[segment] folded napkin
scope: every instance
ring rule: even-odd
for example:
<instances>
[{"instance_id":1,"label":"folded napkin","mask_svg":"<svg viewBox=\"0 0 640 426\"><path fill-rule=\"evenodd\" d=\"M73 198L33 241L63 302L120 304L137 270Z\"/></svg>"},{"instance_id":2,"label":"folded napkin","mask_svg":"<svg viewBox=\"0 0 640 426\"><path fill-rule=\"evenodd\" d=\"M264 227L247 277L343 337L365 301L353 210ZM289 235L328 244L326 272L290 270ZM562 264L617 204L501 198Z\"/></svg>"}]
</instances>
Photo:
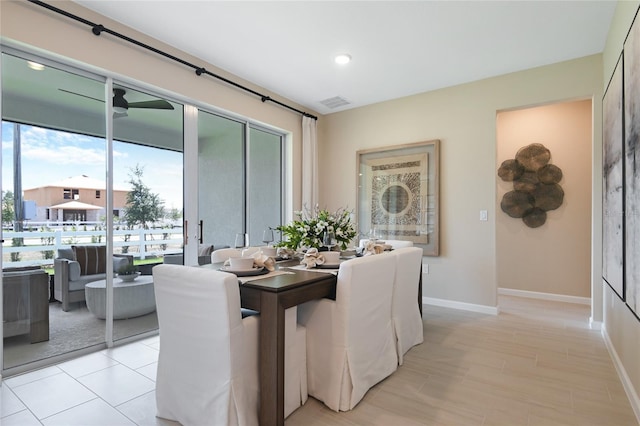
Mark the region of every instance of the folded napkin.
<instances>
[{"instance_id":1,"label":"folded napkin","mask_svg":"<svg viewBox=\"0 0 640 426\"><path fill-rule=\"evenodd\" d=\"M261 250L259 250L250 256L243 256L246 257L253 257L254 262L253 263L254 267L262 267L266 268L270 272L275 270L275 260L271 257L264 255ZM224 266L226 267L230 266L230 260L228 259L224 262Z\"/></svg>"},{"instance_id":2,"label":"folded napkin","mask_svg":"<svg viewBox=\"0 0 640 426\"><path fill-rule=\"evenodd\" d=\"M278 247L277 250L277 256L282 258L285 259L289 259L294 257L296 252L294 250L284 247Z\"/></svg>"},{"instance_id":3,"label":"folded napkin","mask_svg":"<svg viewBox=\"0 0 640 426\"><path fill-rule=\"evenodd\" d=\"M382 253L386 250L390 250L392 248L391 245L386 244L373 241L369 241L365 244L363 252L363 256L378 254Z\"/></svg>"},{"instance_id":4,"label":"folded napkin","mask_svg":"<svg viewBox=\"0 0 640 426\"><path fill-rule=\"evenodd\" d=\"M253 254L254 262L254 266L266 268L268 271L275 271L275 261L272 257L264 255L261 250Z\"/></svg>"},{"instance_id":5,"label":"folded napkin","mask_svg":"<svg viewBox=\"0 0 640 426\"><path fill-rule=\"evenodd\" d=\"M325 263L325 259L323 255L319 253L317 247L308 249L300 263L306 266L307 269L317 267L315 266L321 265Z\"/></svg>"}]
</instances>

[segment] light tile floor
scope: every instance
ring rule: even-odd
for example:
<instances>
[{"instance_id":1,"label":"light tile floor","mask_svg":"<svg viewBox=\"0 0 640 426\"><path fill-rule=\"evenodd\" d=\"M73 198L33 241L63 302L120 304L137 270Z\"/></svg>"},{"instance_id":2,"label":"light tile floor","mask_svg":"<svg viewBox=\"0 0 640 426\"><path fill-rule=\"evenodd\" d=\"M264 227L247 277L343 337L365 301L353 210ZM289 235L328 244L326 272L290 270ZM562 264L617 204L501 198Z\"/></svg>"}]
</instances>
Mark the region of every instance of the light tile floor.
<instances>
[{"instance_id":1,"label":"light tile floor","mask_svg":"<svg viewBox=\"0 0 640 426\"><path fill-rule=\"evenodd\" d=\"M371 389L352 412L334 413L312 397L286 420L287 426L307 425L379 425L383 426L426 425L527 425L622 425L638 425L599 332L588 328L588 306L500 296L500 315L494 316L425 305L425 343L415 347L405 355L405 364L391 376ZM158 336L120 347L105 350L50 367L5 379L0 394L0 422L1 426L58 425L178 425L155 417L155 379L159 342Z\"/></svg>"},{"instance_id":2,"label":"light tile floor","mask_svg":"<svg viewBox=\"0 0 640 426\"><path fill-rule=\"evenodd\" d=\"M155 380L159 343L158 336L119 347L105 350L39 370L8 378L3 381L0 397L1 415L0 422L3 426L20 425L103 425L107 426L124 425L176 425L177 423L155 417Z\"/></svg>"}]
</instances>

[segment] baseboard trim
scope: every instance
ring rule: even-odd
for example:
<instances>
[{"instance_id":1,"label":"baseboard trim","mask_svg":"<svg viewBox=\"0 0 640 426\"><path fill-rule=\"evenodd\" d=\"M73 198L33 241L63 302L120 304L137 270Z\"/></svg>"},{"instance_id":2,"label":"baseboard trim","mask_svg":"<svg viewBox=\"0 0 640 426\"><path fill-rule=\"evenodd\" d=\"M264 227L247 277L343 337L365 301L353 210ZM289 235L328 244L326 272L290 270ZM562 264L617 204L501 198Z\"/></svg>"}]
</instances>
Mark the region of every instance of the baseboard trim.
<instances>
[{"instance_id":1,"label":"baseboard trim","mask_svg":"<svg viewBox=\"0 0 640 426\"><path fill-rule=\"evenodd\" d=\"M638 422L640 425L640 399L614 347L606 331L606 327L602 327L601 332L606 346L612 359L617 372L635 415Z\"/></svg>"},{"instance_id":2,"label":"baseboard trim","mask_svg":"<svg viewBox=\"0 0 640 426\"><path fill-rule=\"evenodd\" d=\"M483 305L472 304L463 302L434 298L426 297L422 297L423 304L431 305L462 310L494 315L498 315L498 307L494 307Z\"/></svg>"},{"instance_id":3,"label":"baseboard trim","mask_svg":"<svg viewBox=\"0 0 640 426\"><path fill-rule=\"evenodd\" d=\"M513 296L530 298L547 300L578 304L591 305L591 298L556 294L539 292L521 290L505 288L498 288L498 295L506 295Z\"/></svg>"},{"instance_id":4,"label":"baseboard trim","mask_svg":"<svg viewBox=\"0 0 640 426\"><path fill-rule=\"evenodd\" d=\"M594 330L602 330L603 328L603 322L601 321L595 321L592 316L589 319L589 327Z\"/></svg>"}]
</instances>

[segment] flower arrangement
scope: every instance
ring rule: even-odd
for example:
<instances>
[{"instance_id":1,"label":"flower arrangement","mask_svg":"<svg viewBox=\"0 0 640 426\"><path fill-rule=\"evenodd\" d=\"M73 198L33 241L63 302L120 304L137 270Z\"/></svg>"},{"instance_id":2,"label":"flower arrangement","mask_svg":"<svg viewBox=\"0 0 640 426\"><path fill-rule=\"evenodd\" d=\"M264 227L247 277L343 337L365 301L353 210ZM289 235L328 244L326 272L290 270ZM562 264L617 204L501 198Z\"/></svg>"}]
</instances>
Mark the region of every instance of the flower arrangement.
<instances>
[{"instance_id":1,"label":"flower arrangement","mask_svg":"<svg viewBox=\"0 0 640 426\"><path fill-rule=\"evenodd\" d=\"M275 229L282 232L283 240L276 244L277 247L284 247L293 250L303 247L312 248L312 247L319 248L323 246L323 235L325 231L334 231L337 243L341 250L346 250L349 243L356 235L355 228L351 221L351 212L345 209L339 209L334 212L319 209L317 205L313 210L306 209L294 212L297 218L291 224L278 226Z\"/></svg>"}]
</instances>

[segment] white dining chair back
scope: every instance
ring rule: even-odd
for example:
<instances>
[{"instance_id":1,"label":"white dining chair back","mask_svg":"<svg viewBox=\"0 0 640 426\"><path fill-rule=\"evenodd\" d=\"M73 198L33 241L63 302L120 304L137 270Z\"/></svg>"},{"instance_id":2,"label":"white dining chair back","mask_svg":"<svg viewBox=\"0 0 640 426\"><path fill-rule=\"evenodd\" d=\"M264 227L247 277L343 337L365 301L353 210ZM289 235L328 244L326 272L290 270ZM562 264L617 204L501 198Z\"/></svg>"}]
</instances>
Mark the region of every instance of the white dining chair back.
<instances>
[{"instance_id":1,"label":"white dining chair back","mask_svg":"<svg viewBox=\"0 0 640 426\"><path fill-rule=\"evenodd\" d=\"M231 257L240 257L242 252L241 249L231 248L221 248L223 249L214 250L211 254L211 263L217 263L224 262Z\"/></svg>"},{"instance_id":2,"label":"white dining chair back","mask_svg":"<svg viewBox=\"0 0 640 426\"><path fill-rule=\"evenodd\" d=\"M248 256L253 256L261 250L261 248L256 246L251 246L243 249L241 249L241 254L243 257Z\"/></svg>"},{"instance_id":3,"label":"white dining chair back","mask_svg":"<svg viewBox=\"0 0 640 426\"><path fill-rule=\"evenodd\" d=\"M306 327L297 324L297 307L295 306L285 310L285 387L284 416L287 417L304 404L308 400L307 377L306 338Z\"/></svg>"},{"instance_id":4,"label":"white dining chair back","mask_svg":"<svg viewBox=\"0 0 640 426\"><path fill-rule=\"evenodd\" d=\"M391 248L395 250L396 249L407 247L413 247L414 245L415 244L411 241L401 240L390 240L386 239L380 241L387 245L391 246ZM370 241L369 239L361 239L359 242L359 247L365 247L366 243Z\"/></svg>"},{"instance_id":5,"label":"white dining chair back","mask_svg":"<svg viewBox=\"0 0 640 426\"><path fill-rule=\"evenodd\" d=\"M160 343L156 383L157 416L187 425L219 424L224 425L258 425L258 315L241 319L239 287L237 279L234 275L210 269L167 264L154 267L153 274L159 327Z\"/></svg>"},{"instance_id":6,"label":"white dining chair back","mask_svg":"<svg viewBox=\"0 0 640 426\"><path fill-rule=\"evenodd\" d=\"M419 308L418 298L423 250L417 247L408 247L395 250L390 253L396 260L395 277L393 294L392 317L399 366L403 364L403 356L412 347L423 342L423 323Z\"/></svg>"},{"instance_id":7,"label":"white dining chair back","mask_svg":"<svg viewBox=\"0 0 640 426\"><path fill-rule=\"evenodd\" d=\"M391 319L391 307L396 259L388 254L380 255L357 258L342 262L338 272L335 300L324 299L308 302L298 307L298 321L307 329L307 349L308 393L323 402L334 411L346 411L352 409L363 397L370 388L397 370L397 358Z\"/></svg>"}]
</instances>

